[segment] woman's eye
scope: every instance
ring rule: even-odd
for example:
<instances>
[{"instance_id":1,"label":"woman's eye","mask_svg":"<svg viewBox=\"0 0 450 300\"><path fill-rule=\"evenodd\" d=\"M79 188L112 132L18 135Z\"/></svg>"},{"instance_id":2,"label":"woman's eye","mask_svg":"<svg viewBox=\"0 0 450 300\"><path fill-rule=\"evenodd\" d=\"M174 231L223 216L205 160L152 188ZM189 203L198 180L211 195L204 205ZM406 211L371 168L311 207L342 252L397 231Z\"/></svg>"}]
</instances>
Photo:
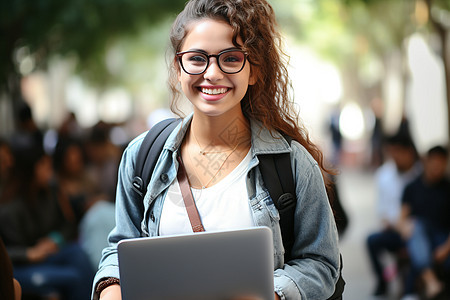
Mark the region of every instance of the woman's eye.
<instances>
[{"instance_id":1,"label":"woman's eye","mask_svg":"<svg viewBox=\"0 0 450 300\"><path fill-rule=\"evenodd\" d=\"M220 55L220 61L223 63L231 64L238 63L242 63L245 58L245 54L239 51L230 51L232 52L227 52Z\"/></svg>"},{"instance_id":2,"label":"woman's eye","mask_svg":"<svg viewBox=\"0 0 450 300\"><path fill-rule=\"evenodd\" d=\"M225 58L224 61L227 62L238 62L239 60L240 59L235 56L229 56Z\"/></svg>"},{"instance_id":3,"label":"woman's eye","mask_svg":"<svg viewBox=\"0 0 450 300\"><path fill-rule=\"evenodd\" d=\"M207 61L205 57L200 55L194 55L196 56L192 56L188 58L189 62L196 63L206 63L206 61Z\"/></svg>"}]
</instances>

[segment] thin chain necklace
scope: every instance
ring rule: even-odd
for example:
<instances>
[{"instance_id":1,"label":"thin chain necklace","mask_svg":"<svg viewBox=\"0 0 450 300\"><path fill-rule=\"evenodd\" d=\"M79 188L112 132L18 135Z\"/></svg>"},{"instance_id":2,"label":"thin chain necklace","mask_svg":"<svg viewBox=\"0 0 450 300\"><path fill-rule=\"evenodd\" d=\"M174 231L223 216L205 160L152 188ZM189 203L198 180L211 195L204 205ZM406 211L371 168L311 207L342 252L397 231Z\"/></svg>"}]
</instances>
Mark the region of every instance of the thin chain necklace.
<instances>
[{"instance_id":1,"label":"thin chain necklace","mask_svg":"<svg viewBox=\"0 0 450 300\"><path fill-rule=\"evenodd\" d=\"M234 152L234 151L237 147L239 144L236 145L234 149L229 149L218 151L207 151L203 150L198 140L197 139L193 130L191 130L193 136L200 150L199 151L199 152L201 155L212 154L224 153L231 150Z\"/></svg>"},{"instance_id":2,"label":"thin chain necklace","mask_svg":"<svg viewBox=\"0 0 450 300\"><path fill-rule=\"evenodd\" d=\"M225 158L223 162L222 162L220 166L215 173L208 182L204 185L203 185L195 167L194 164L190 155L188 155L189 159L190 159L196 175L200 184L202 185L201 190L206 189L213 180L219 173L225 164L225 163L229 158L235 151L237 148L239 144L237 144ZM226 151L222 151L220 152L224 152ZM202 155L204 155L203 153Z\"/></svg>"}]
</instances>

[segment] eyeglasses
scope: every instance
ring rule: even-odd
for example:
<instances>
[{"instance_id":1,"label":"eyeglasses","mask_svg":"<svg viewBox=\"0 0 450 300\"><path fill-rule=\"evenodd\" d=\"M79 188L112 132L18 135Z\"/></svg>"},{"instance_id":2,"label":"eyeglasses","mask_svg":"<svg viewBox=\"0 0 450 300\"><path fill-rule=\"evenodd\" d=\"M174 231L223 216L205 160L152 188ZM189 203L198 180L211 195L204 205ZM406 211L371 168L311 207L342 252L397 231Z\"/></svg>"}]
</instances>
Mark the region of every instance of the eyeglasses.
<instances>
[{"instance_id":1,"label":"eyeglasses","mask_svg":"<svg viewBox=\"0 0 450 300\"><path fill-rule=\"evenodd\" d=\"M206 71L210 63L210 58L212 57L216 58L219 67L221 71L227 74L234 74L240 72L244 67L246 60L247 55L244 51L237 49L228 49L230 50L225 50L215 55L209 55L202 51L196 51L196 50L180 52L176 54L182 68L187 74L194 75L200 75Z\"/></svg>"}]
</instances>

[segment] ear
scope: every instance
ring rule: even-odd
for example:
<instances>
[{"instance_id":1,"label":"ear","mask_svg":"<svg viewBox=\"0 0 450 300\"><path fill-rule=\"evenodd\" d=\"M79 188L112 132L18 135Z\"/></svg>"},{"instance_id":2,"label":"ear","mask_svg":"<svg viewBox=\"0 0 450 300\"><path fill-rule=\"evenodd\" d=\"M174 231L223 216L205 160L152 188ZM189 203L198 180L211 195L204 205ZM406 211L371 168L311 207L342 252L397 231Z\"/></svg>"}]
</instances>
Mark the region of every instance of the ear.
<instances>
[{"instance_id":1,"label":"ear","mask_svg":"<svg viewBox=\"0 0 450 300\"><path fill-rule=\"evenodd\" d=\"M249 81L249 85L254 85L256 82L259 75L259 70L256 66L252 65L251 65Z\"/></svg>"}]
</instances>

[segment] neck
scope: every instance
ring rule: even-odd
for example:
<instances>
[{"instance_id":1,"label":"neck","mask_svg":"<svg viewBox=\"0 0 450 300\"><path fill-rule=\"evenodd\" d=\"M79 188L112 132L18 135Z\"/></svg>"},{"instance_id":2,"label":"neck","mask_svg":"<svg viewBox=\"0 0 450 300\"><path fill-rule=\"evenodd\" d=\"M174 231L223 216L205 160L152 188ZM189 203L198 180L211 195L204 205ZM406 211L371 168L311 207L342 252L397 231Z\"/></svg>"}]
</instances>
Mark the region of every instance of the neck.
<instances>
[{"instance_id":1,"label":"neck","mask_svg":"<svg viewBox=\"0 0 450 300\"><path fill-rule=\"evenodd\" d=\"M196 117L194 113L190 129L193 134L189 138L194 139L193 143L197 143L203 147L232 147L238 144L250 140L250 129L249 122L243 115L231 118L219 117Z\"/></svg>"},{"instance_id":2,"label":"neck","mask_svg":"<svg viewBox=\"0 0 450 300\"><path fill-rule=\"evenodd\" d=\"M248 152L251 145L251 137L248 119L236 117L226 119L221 117L215 118L198 117L194 114L190 127L186 135L181 151L181 155L189 178L190 186L198 188L207 188L223 179L226 176L239 164Z\"/></svg>"}]
</instances>

